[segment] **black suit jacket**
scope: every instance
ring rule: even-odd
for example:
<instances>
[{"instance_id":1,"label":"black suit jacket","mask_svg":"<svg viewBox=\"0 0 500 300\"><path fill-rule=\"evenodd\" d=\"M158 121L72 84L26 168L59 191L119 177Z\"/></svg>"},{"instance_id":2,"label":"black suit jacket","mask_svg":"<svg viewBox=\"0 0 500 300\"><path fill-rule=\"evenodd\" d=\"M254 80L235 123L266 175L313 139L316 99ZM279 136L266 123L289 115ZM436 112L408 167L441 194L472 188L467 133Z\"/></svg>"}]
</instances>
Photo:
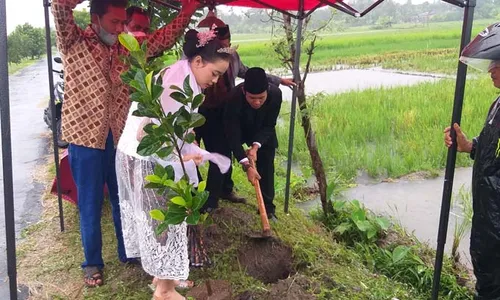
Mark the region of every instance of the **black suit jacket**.
<instances>
[{"instance_id":1,"label":"black suit jacket","mask_svg":"<svg viewBox=\"0 0 500 300\"><path fill-rule=\"evenodd\" d=\"M264 147L269 147L278 148L278 143L275 129L277 118L278 118L282 102L282 92L278 87L272 84L269 85L267 99L259 109L252 108L248 103L243 92L243 84L240 84L231 90L225 109L224 116L224 121L225 133L231 148L235 156L239 161L247 157L242 145L244 143L250 146L255 142L259 143Z\"/></svg>"}]
</instances>

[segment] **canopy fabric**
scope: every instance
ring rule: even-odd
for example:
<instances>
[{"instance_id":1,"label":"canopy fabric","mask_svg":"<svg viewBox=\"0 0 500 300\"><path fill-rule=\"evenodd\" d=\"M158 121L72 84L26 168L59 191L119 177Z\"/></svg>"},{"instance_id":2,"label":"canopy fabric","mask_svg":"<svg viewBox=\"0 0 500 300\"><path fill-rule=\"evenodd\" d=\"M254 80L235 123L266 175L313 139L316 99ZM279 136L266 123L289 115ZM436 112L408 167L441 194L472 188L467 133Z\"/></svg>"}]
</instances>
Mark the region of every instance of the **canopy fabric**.
<instances>
[{"instance_id":1,"label":"canopy fabric","mask_svg":"<svg viewBox=\"0 0 500 300\"><path fill-rule=\"evenodd\" d=\"M235 6L255 8L274 8L280 10L295 11L299 11L299 0L247 0L243 0L225 1L223 0L219 3L230 6ZM304 0L304 11L307 11L318 8L318 6L324 6L323 2L316 0ZM333 3L338 2L335 0L328 2Z\"/></svg>"}]
</instances>

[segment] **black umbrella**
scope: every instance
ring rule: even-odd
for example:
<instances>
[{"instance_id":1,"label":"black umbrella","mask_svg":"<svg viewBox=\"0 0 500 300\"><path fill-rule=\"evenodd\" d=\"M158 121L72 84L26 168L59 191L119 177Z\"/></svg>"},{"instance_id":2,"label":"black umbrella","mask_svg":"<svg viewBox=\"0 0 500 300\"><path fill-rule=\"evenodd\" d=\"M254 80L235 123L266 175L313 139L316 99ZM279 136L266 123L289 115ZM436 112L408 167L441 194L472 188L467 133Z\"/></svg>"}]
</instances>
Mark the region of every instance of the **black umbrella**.
<instances>
[{"instance_id":1,"label":"black umbrella","mask_svg":"<svg viewBox=\"0 0 500 300\"><path fill-rule=\"evenodd\" d=\"M500 23L496 23L487 27L474 38L474 40L467 45L462 52L460 59L462 62L481 71L486 72L492 67L499 63L500 66Z\"/></svg>"}]
</instances>

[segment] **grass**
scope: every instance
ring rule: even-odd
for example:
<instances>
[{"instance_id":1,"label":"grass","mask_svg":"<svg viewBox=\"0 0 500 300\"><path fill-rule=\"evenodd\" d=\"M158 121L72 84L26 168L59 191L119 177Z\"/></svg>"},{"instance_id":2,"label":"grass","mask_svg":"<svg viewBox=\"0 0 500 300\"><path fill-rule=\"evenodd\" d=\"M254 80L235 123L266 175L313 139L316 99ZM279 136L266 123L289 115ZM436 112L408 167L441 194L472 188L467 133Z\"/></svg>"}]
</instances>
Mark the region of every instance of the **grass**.
<instances>
[{"instance_id":1,"label":"grass","mask_svg":"<svg viewBox=\"0 0 500 300\"><path fill-rule=\"evenodd\" d=\"M459 22L448 22L446 23L434 23L427 27L397 27L387 30L371 30L367 32L363 29L354 29L362 32L347 32L325 35L321 36L316 43L317 47L313 56L312 67L317 70L340 64L367 66L375 64L388 68L429 72L454 73L457 66L457 59L461 33L461 26ZM283 67L272 49L271 35L254 36L242 36L234 35L233 44L240 44L238 52L247 66L259 66L269 69L274 69ZM480 20L474 23L473 36L494 21L488 20ZM249 42L250 39L264 39L267 37L268 41ZM302 56L302 67L305 63L305 56ZM245 42L238 42L238 40L245 40Z\"/></svg>"},{"instance_id":2,"label":"grass","mask_svg":"<svg viewBox=\"0 0 500 300\"><path fill-rule=\"evenodd\" d=\"M12 75L18 72L27 67L32 65L40 60L40 58L36 58L38 59L24 59L19 63L10 63L8 67L8 74L11 75Z\"/></svg>"},{"instance_id":3,"label":"grass","mask_svg":"<svg viewBox=\"0 0 500 300\"><path fill-rule=\"evenodd\" d=\"M29 286L33 299L151 299L151 292L148 287L151 279L139 267L125 266L119 263L116 253L116 245L109 204L105 206L103 213L103 256L106 263L105 274L105 286L95 289L84 289L80 269L82 253L79 235L78 215L74 206L65 203L66 232L60 234L57 213L57 200L52 196L46 195L43 200L45 208L42 219L36 226L30 227L25 231L25 239L17 246L19 283ZM294 266L316 286L317 299L390 299L394 297L400 299L425 299L425 296L404 285L390 280L384 276L373 273L364 266L355 252L334 241L330 233L321 226L304 216L300 211L292 209L290 216L281 216L279 224L273 226L274 234L293 249ZM227 231L232 244L228 251L218 254L212 258L216 265L207 271L211 279L223 279L231 282L234 295L247 290L266 292L270 287L247 275L238 262L237 253L238 239L231 236L234 228ZM242 172L236 169L234 177L241 194L252 198L253 193ZM237 207L255 217L255 229L258 229L258 218L255 214L255 206ZM195 270L191 276L199 283L206 279L206 274ZM278 196L278 210L282 210L282 196ZM50 177L54 172L48 172Z\"/></svg>"},{"instance_id":4,"label":"grass","mask_svg":"<svg viewBox=\"0 0 500 300\"><path fill-rule=\"evenodd\" d=\"M446 161L446 149L443 143L443 129L450 124L455 82L447 79L435 82L388 89L370 89L359 92L355 91L336 95L321 95L308 99L319 149L328 172L341 175L346 180L353 180L359 170L366 170L371 176L396 177L418 171L432 171L444 168ZM489 107L499 92L493 87L490 78L481 77L477 80L467 81L462 121L463 130L471 137L478 135ZM309 166L309 154L305 144L303 131L297 118L294 147L294 161L302 162L304 166ZM285 109L282 113L283 122L277 128L281 154L285 156L288 145L288 115ZM468 166L472 163L466 154L458 155L457 166Z\"/></svg>"}]
</instances>

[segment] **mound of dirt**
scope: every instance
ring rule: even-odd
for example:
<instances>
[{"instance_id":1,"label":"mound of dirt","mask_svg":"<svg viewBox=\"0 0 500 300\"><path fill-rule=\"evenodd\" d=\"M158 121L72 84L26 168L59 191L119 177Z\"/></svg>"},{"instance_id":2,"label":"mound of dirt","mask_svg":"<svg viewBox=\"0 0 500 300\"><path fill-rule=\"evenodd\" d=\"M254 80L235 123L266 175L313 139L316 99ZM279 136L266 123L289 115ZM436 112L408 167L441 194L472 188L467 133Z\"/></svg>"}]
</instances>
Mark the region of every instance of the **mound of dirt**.
<instances>
[{"instance_id":1,"label":"mound of dirt","mask_svg":"<svg viewBox=\"0 0 500 300\"><path fill-rule=\"evenodd\" d=\"M294 271L292 265L293 263L292 250L280 241L273 238L267 239L249 239L241 246L238 252L238 258L240 263L246 270L247 274L267 284L270 283L275 283L279 280L288 278Z\"/></svg>"},{"instance_id":2,"label":"mound of dirt","mask_svg":"<svg viewBox=\"0 0 500 300\"><path fill-rule=\"evenodd\" d=\"M230 283L226 281L220 280L210 280L210 286L212 290L212 294L209 298L206 284L204 283L193 288L188 292L187 297L192 297L197 300L232 300L232 293Z\"/></svg>"},{"instance_id":3,"label":"mound of dirt","mask_svg":"<svg viewBox=\"0 0 500 300\"><path fill-rule=\"evenodd\" d=\"M318 298L312 293L319 293L319 286L315 286L305 277L301 275L296 275L287 279L278 281L278 283L271 285L268 292L262 293L254 293L250 291L246 291L234 299L238 300L257 300L261 299L272 300L314 300ZM312 292L308 292L308 290L312 290Z\"/></svg>"}]
</instances>

